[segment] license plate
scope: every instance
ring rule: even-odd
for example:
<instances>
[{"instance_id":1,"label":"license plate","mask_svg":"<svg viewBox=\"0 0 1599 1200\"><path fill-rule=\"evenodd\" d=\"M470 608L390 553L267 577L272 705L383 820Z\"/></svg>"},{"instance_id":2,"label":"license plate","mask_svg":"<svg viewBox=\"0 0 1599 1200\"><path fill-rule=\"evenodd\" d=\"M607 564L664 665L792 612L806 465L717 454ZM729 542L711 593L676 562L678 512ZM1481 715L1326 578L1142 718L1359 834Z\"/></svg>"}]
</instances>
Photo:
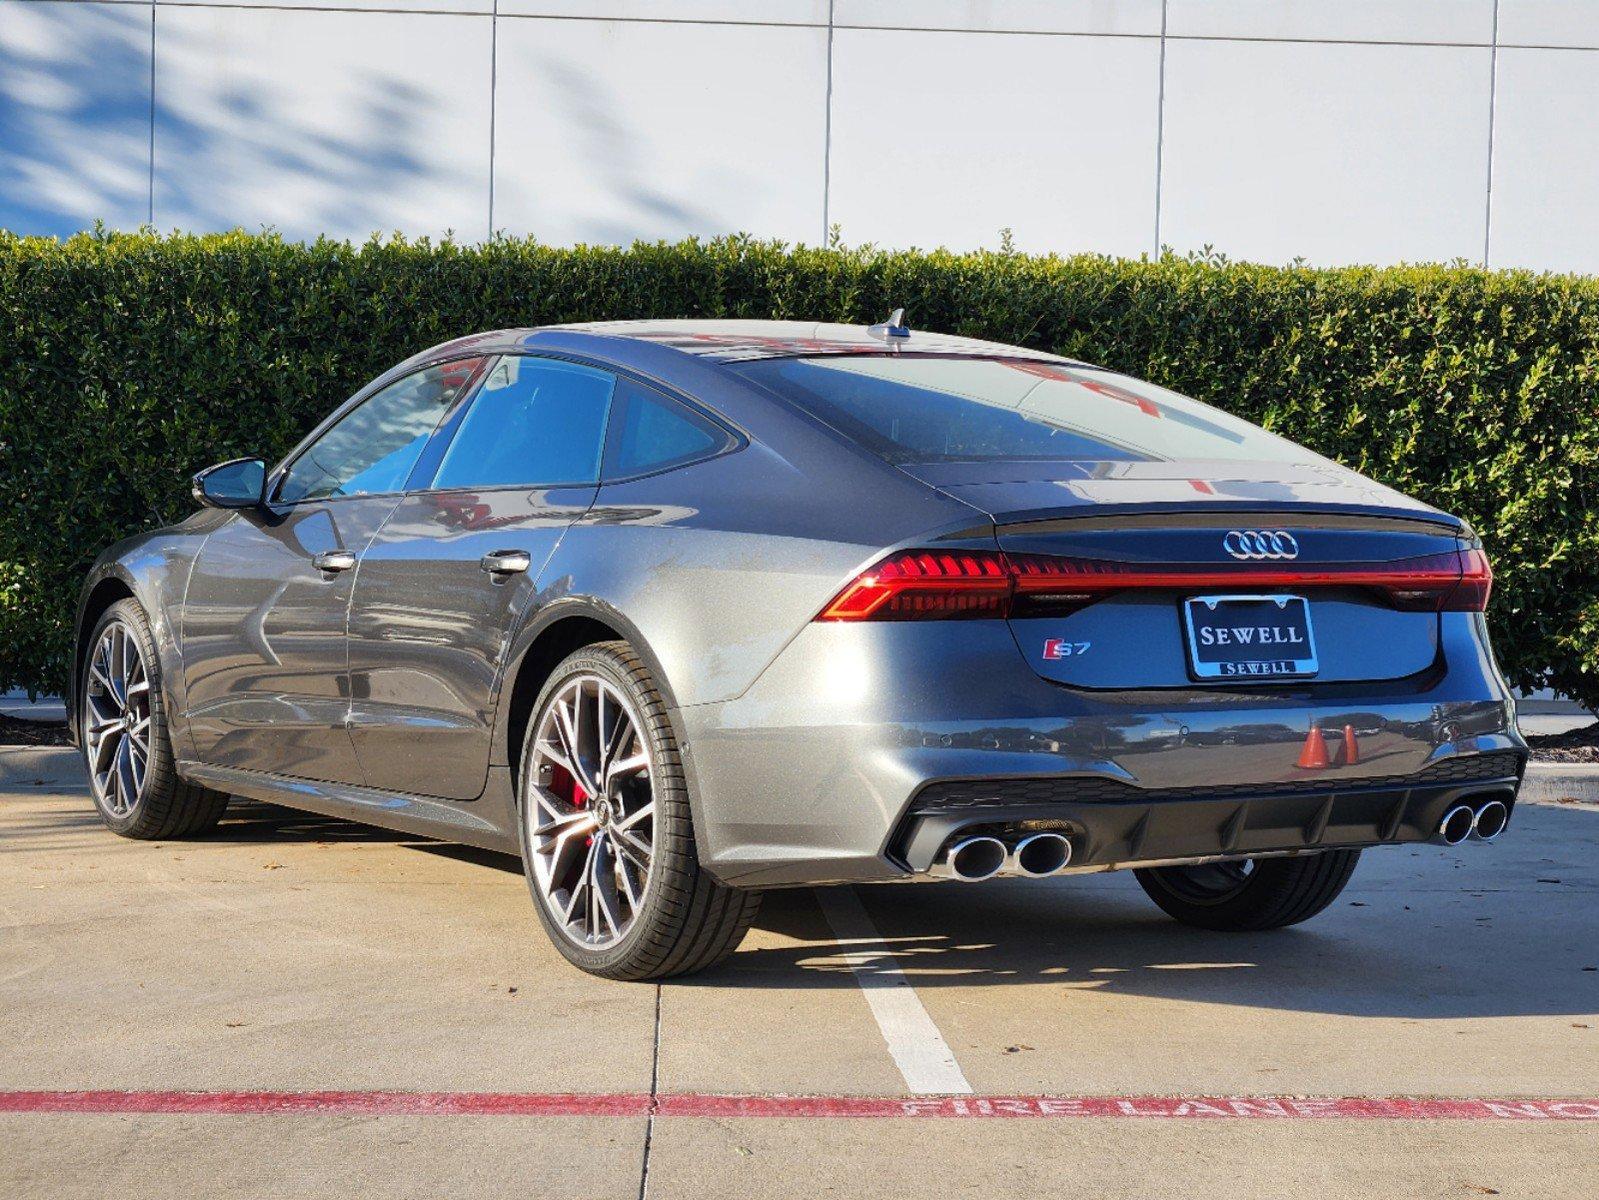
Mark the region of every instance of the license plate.
<instances>
[{"instance_id":1,"label":"license plate","mask_svg":"<svg viewBox=\"0 0 1599 1200\"><path fill-rule=\"evenodd\" d=\"M1318 667L1308 603L1303 597L1288 595L1226 595L1189 598L1184 603L1191 672L1196 680L1302 678L1316 675Z\"/></svg>"}]
</instances>

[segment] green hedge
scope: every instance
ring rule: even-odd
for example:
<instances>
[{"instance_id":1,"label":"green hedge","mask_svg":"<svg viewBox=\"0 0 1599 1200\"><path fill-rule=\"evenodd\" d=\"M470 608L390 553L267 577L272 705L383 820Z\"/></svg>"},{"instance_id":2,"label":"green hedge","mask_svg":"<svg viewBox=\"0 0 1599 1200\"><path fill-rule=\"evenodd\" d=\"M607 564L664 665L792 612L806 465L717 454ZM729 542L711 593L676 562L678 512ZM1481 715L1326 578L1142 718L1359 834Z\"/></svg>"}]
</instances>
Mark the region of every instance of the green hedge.
<instances>
[{"instance_id":1,"label":"green hedge","mask_svg":"<svg viewBox=\"0 0 1599 1200\"><path fill-rule=\"evenodd\" d=\"M1594 385L1599 366L1599 280L1457 267L1284 269L1172 258L1150 261L785 247L741 238L617 249L559 249L513 239L472 248L418 241L294 244L273 236L80 236L64 243L0 234L0 686L56 691L68 667L71 613L83 571L105 543L189 512L187 476L201 465L248 451L276 455L361 382L422 347L471 330L587 319L659 316L814 318L867 323L904 304L912 326L1021 343L1103 363L1213 402L1473 522L1486 542L1499 575L1490 615L1501 663L1518 685L1550 685L1599 704L1599 513L1595 492L1599 426Z\"/></svg>"}]
</instances>

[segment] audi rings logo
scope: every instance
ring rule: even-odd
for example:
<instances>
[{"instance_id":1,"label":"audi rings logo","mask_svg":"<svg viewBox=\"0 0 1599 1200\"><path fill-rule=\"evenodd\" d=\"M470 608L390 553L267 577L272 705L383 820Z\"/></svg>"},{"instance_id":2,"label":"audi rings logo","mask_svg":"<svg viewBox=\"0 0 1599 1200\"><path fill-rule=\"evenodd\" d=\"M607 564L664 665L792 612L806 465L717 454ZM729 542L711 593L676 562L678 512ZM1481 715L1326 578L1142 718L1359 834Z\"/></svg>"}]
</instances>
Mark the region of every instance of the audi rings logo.
<instances>
[{"instance_id":1,"label":"audi rings logo","mask_svg":"<svg viewBox=\"0 0 1599 1200\"><path fill-rule=\"evenodd\" d=\"M1223 547L1229 555L1239 560L1289 560L1298 557L1299 546L1293 535L1285 531L1241 531L1233 530L1224 535Z\"/></svg>"}]
</instances>

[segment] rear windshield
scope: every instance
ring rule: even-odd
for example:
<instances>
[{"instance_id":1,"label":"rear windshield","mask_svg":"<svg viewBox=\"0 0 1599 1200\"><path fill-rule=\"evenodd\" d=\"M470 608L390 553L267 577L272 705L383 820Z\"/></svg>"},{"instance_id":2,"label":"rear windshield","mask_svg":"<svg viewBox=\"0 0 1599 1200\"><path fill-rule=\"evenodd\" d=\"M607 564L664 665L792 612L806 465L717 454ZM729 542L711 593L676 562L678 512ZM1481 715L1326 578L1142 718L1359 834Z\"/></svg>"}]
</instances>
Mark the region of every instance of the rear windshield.
<instances>
[{"instance_id":1,"label":"rear windshield","mask_svg":"<svg viewBox=\"0 0 1599 1200\"><path fill-rule=\"evenodd\" d=\"M836 356L763 360L731 367L890 461L895 463L1022 460L1131 461L1210 459L1309 463L1325 461L1311 452L1219 410L1147 382L1092 367L1022 359L945 358L929 356Z\"/></svg>"}]
</instances>

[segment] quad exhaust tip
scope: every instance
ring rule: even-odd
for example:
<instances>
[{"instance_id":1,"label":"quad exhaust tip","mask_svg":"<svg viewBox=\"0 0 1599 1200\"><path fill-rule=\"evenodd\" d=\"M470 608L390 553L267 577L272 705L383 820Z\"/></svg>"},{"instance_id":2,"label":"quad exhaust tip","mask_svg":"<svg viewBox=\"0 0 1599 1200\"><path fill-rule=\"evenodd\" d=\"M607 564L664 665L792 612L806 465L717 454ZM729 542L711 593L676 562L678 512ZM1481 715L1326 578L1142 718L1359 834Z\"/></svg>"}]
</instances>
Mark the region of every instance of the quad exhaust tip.
<instances>
[{"instance_id":1,"label":"quad exhaust tip","mask_svg":"<svg viewBox=\"0 0 1599 1200\"><path fill-rule=\"evenodd\" d=\"M1476 815L1470 806L1462 804L1449 809L1443 816L1438 829L1438 838L1446 845L1453 846L1461 844L1472 834L1476 821Z\"/></svg>"},{"instance_id":2,"label":"quad exhaust tip","mask_svg":"<svg viewBox=\"0 0 1599 1200\"><path fill-rule=\"evenodd\" d=\"M935 875L967 882L980 882L999 875L1044 878L1062 871L1072 860L1072 844L1065 835L1054 832L1040 832L1023 837L1011 845L997 837L985 835L968 837L952 843L932 869Z\"/></svg>"},{"instance_id":3,"label":"quad exhaust tip","mask_svg":"<svg viewBox=\"0 0 1599 1200\"><path fill-rule=\"evenodd\" d=\"M1506 804L1499 800L1491 800L1477 809L1474 816L1472 831L1474 836L1483 841L1493 841L1508 825L1509 810Z\"/></svg>"},{"instance_id":4,"label":"quad exhaust tip","mask_svg":"<svg viewBox=\"0 0 1599 1200\"><path fill-rule=\"evenodd\" d=\"M1495 799L1484 802L1475 808L1462 804L1451 808L1444 815L1437 830L1437 840L1448 846L1459 845L1469 837L1488 842L1498 837L1508 827L1509 807L1504 801Z\"/></svg>"},{"instance_id":5,"label":"quad exhaust tip","mask_svg":"<svg viewBox=\"0 0 1599 1200\"><path fill-rule=\"evenodd\" d=\"M1071 859L1072 849L1070 841L1059 833L1045 832L1031 835L1020 840L1010 853L1010 862L1016 872L1029 878L1042 878L1056 873L1068 865Z\"/></svg>"},{"instance_id":6,"label":"quad exhaust tip","mask_svg":"<svg viewBox=\"0 0 1599 1200\"><path fill-rule=\"evenodd\" d=\"M996 876L1005 866L1008 854L1005 844L997 838L986 836L977 836L961 840L950 847L946 863L948 874L954 878L966 882L979 882Z\"/></svg>"}]
</instances>

